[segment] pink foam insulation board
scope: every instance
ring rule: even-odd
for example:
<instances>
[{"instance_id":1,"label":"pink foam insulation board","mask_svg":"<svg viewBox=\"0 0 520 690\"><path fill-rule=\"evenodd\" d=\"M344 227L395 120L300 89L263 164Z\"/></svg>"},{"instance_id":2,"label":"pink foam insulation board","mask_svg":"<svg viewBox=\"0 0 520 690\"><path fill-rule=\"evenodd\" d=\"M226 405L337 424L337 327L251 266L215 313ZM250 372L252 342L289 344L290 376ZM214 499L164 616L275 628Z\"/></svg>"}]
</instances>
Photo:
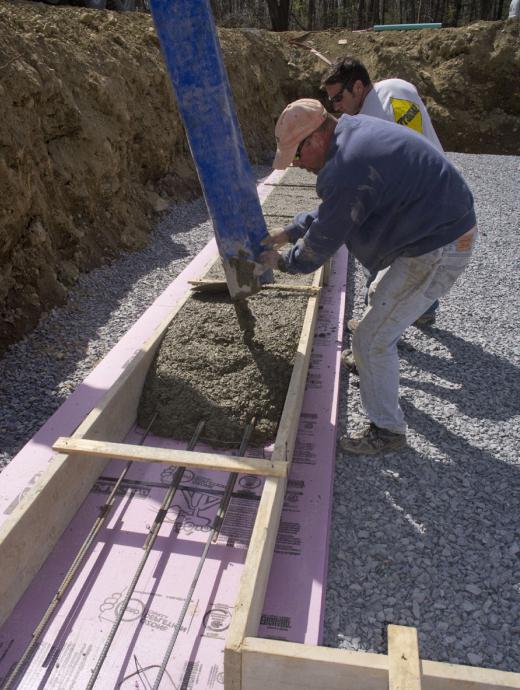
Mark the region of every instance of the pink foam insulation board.
<instances>
[{"instance_id":1,"label":"pink foam insulation board","mask_svg":"<svg viewBox=\"0 0 520 690\"><path fill-rule=\"evenodd\" d=\"M295 449L268 588L258 635L312 644L320 643L327 562L329 520L335 447L339 369L343 324L347 255L344 248L334 258L329 285L322 290L308 378ZM24 690L73 690L85 688L143 554L143 544L176 468L158 464L134 463L125 479L108 520L42 636L39 645L17 685ZM152 687L194 575L228 477L224 473L187 469L118 629L95 686L96 690L144 690ZM223 651L263 484L261 477L239 475L218 541L212 544L160 687L166 689L207 690L223 688ZM211 242L171 285L11 463L0 479L3 515L9 514L52 456L50 446L59 435L69 435L108 388L154 328L188 289L187 281L202 274L217 250ZM21 655L37 625L125 463L111 461L31 585L0 631L0 685ZM149 435L146 445L181 448L182 444ZM139 444L143 430L133 429L125 441ZM269 456L269 448L248 453ZM278 172L267 180L271 184L281 178Z\"/></svg>"}]
</instances>

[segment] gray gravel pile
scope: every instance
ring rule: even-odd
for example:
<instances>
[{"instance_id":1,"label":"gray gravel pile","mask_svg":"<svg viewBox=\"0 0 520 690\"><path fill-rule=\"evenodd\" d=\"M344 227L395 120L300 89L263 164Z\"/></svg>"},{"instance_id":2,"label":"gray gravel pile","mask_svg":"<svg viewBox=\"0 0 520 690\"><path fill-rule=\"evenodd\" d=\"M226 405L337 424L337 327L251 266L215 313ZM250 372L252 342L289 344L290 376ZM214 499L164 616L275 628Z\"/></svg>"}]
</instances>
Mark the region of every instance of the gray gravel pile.
<instances>
[{"instance_id":1,"label":"gray gravel pile","mask_svg":"<svg viewBox=\"0 0 520 690\"><path fill-rule=\"evenodd\" d=\"M386 624L390 622L418 627L422 658L520 671L520 446L519 292L518 239L520 158L455 154L450 156L462 170L475 195L481 232L472 265L442 303L436 326L429 333L410 328L401 340L402 400L409 425L409 450L376 458L337 455L325 632L325 644L384 653ZM212 234L203 201L177 206L161 220L148 248L82 277L64 308L54 310L29 337L12 347L0 362L0 462L6 464L200 249ZM343 374L341 433L361 428L364 422L354 378ZM362 314L363 275L352 261L349 291L351 298L348 317Z\"/></svg>"},{"instance_id":2,"label":"gray gravel pile","mask_svg":"<svg viewBox=\"0 0 520 690\"><path fill-rule=\"evenodd\" d=\"M519 280L520 158L450 154L472 188L476 201L480 235L470 267L442 302L436 325L429 332L410 327L400 341L401 377L401 400L409 426L409 449L379 457L358 457L338 452L335 487L326 616L325 644L349 649L384 652L387 622L418 627L422 658L520 671L520 413ZM365 422L355 378L343 373L341 433L362 429ZM352 261L351 294L354 298L349 316L362 316L364 275Z\"/></svg>"}]
</instances>

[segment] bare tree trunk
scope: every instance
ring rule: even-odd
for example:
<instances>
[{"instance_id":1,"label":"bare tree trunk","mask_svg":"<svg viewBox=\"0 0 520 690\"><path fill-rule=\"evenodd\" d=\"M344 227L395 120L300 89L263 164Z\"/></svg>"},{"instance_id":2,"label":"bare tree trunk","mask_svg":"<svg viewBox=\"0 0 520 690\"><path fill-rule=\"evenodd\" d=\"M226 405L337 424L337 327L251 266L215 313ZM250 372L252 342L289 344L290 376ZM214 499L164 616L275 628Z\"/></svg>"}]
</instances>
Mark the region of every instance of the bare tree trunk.
<instances>
[{"instance_id":1,"label":"bare tree trunk","mask_svg":"<svg viewBox=\"0 0 520 690\"><path fill-rule=\"evenodd\" d=\"M267 0L272 29L274 31L287 31L289 27L289 20L290 0Z\"/></svg>"},{"instance_id":2,"label":"bare tree trunk","mask_svg":"<svg viewBox=\"0 0 520 690\"><path fill-rule=\"evenodd\" d=\"M457 27L461 10L461 4L462 4L461 0L455 0L455 8L453 21L453 25Z\"/></svg>"},{"instance_id":3,"label":"bare tree trunk","mask_svg":"<svg viewBox=\"0 0 520 690\"><path fill-rule=\"evenodd\" d=\"M357 28L359 29L364 28L365 3L364 0L359 0L358 9L357 24Z\"/></svg>"},{"instance_id":4,"label":"bare tree trunk","mask_svg":"<svg viewBox=\"0 0 520 690\"><path fill-rule=\"evenodd\" d=\"M308 4L307 13L307 29L312 31L315 27L315 0L309 0Z\"/></svg>"}]
</instances>

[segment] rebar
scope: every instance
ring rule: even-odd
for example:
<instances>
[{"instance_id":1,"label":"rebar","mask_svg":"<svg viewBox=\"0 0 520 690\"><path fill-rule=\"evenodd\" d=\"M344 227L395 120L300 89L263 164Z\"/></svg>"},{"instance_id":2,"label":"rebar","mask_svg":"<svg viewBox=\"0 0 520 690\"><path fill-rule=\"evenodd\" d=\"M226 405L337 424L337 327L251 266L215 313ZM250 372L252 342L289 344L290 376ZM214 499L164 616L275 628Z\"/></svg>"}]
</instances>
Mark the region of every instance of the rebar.
<instances>
[{"instance_id":1,"label":"rebar","mask_svg":"<svg viewBox=\"0 0 520 690\"><path fill-rule=\"evenodd\" d=\"M219 505L219 508L213 522L211 530L198 563L197 568L189 589L166 651L157 676L153 685L152 690L158 690L177 639L185 616L192 599L198 580L208 552L211 545L219 535L231 497L238 473L230 473L227 483L224 494ZM256 421L254 417L246 427L239 450L239 456L244 456L252 434Z\"/></svg>"},{"instance_id":2,"label":"rebar","mask_svg":"<svg viewBox=\"0 0 520 690\"><path fill-rule=\"evenodd\" d=\"M143 546L144 552L133 576L124 599L100 654L85 690L92 690L100 672L120 624L123 618L145 564L157 537L161 526L170 507L186 467L179 467L176 471L147 536ZM188 452L193 450L197 444L205 422L201 421L198 425L187 448Z\"/></svg>"},{"instance_id":3,"label":"rebar","mask_svg":"<svg viewBox=\"0 0 520 690\"><path fill-rule=\"evenodd\" d=\"M39 640L49 621L77 572L93 542L110 513L115 501L116 495L133 462L129 460L118 478L104 505L100 507L100 512L86 538L77 553L72 564L63 579L49 606L31 635L31 640L1 689L9 690L31 657ZM139 445L144 443L158 414L156 411L140 440Z\"/></svg>"}]
</instances>

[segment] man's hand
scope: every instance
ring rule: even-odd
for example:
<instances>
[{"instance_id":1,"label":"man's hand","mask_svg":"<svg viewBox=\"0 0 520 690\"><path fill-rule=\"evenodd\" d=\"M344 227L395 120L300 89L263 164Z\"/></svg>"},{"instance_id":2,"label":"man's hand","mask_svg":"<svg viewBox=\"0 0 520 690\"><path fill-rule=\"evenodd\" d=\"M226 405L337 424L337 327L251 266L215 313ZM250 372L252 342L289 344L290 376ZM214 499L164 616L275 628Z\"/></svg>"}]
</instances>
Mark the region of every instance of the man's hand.
<instances>
[{"instance_id":1,"label":"man's hand","mask_svg":"<svg viewBox=\"0 0 520 690\"><path fill-rule=\"evenodd\" d=\"M275 250L267 250L258 255L257 260L264 265L268 267L273 269L278 267L278 263L281 257L281 254Z\"/></svg>"},{"instance_id":2,"label":"man's hand","mask_svg":"<svg viewBox=\"0 0 520 690\"><path fill-rule=\"evenodd\" d=\"M284 228L273 228L270 232L261 242L261 244L269 248L274 249L282 246L289 242L288 234Z\"/></svg>"}]
</instances>

